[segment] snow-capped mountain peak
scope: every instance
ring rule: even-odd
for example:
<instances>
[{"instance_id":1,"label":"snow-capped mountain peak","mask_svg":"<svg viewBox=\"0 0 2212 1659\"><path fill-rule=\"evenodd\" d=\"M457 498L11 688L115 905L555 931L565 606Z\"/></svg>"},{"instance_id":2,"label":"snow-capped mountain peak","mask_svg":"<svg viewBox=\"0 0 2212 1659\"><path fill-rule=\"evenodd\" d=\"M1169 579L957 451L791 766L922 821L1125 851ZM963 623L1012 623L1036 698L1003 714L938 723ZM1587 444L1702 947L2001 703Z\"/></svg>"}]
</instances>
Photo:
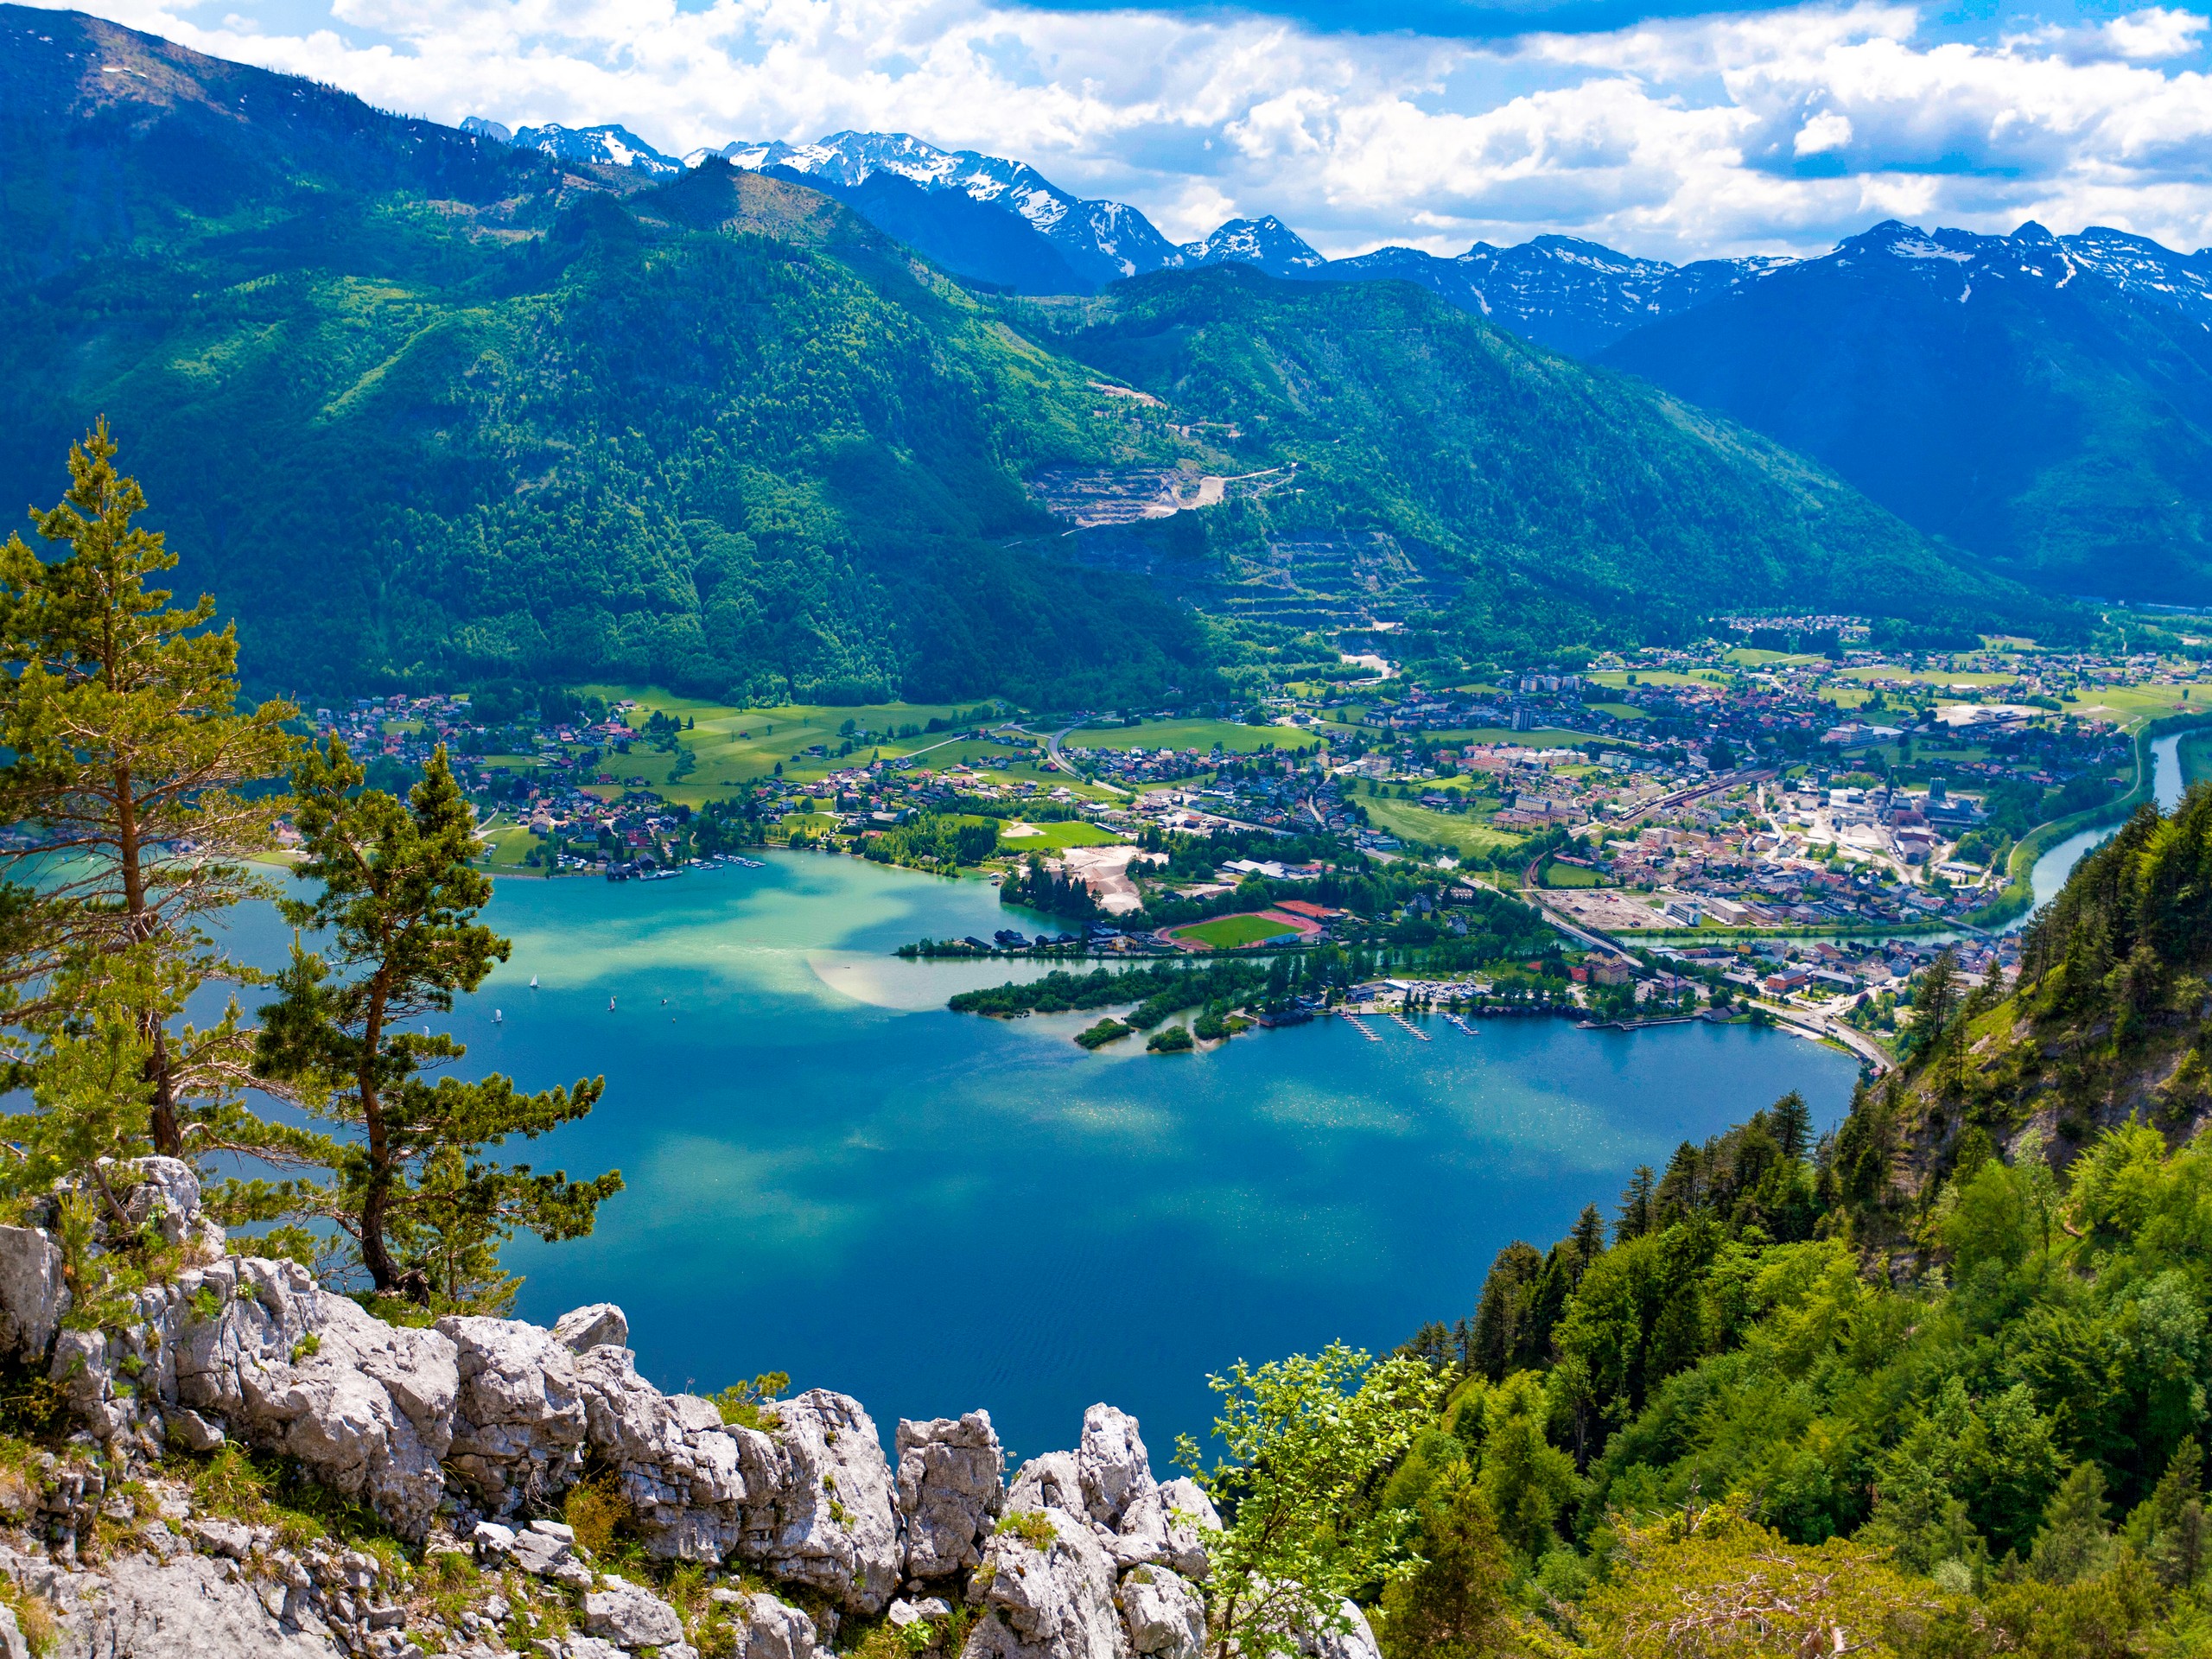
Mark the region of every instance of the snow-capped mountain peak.
<instances>
[{"instance_id":1,"label":"snow-capped mountain peak","mask_svg":"<svg viewBox=\"0 0 2212 1659\"><path fill-rule=\"evenodd\" d=\"M1260 218L1229 220L1205 238L1178 249L1179 264L1198 266L1230 263L1253 264L1274 276L1287 276L1315 270L1327 264L1325 257L1272 214Z\"/></svg>"}]
</instances>

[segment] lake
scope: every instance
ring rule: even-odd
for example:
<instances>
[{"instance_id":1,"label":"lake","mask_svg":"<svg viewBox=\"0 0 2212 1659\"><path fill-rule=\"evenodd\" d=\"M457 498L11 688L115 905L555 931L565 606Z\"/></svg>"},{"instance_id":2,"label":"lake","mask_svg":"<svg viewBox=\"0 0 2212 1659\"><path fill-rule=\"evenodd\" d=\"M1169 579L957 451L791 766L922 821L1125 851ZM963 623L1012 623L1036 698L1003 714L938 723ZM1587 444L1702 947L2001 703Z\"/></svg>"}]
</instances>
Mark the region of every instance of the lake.
<instances>
[{"instance_id":1,"label":"lake","mask_svg":"<svg viewBox=\"0 0 2212 1659\"><path fill-rule=\"evenodd\" d=\"M1096 1014L993 1021L944 1009L954 989L1005 980L1015 964L902 963L887 953L918 936L962 936L1043 919L1001 908L995 888L818 855L770 854L765 868L703 871L657 883L503 879L488 918L513 940L513 957L456 1016L468 1075L500 1069L531 1087L605 1073L608 1093L591 1118L515 1155L581 1175L619 1166L629 1184L585 1241L516 1246L523 1316L545 1321L587 1300L622 1304L644 1372L664 1387L710 1389L770 1369L857 1395L881 1424L985 1406L1022 1455L1074 1444L1084 1406L1106 1399L1139 1415L1162 1462L1174 1433L1211 1424L1206 1372L1344 1339L1376 1351L1408 1338L1423 1320L1469 1315L1491 1256L1516 1236L1546 1247L1593 1200L1607 1210L1631 1170L1799 1088L1825 1124L1840 1118L1857 1072L1847 1056L1774 1032L1700 1025L1599 1034L1540 1018L1481 1021L1476 1038L1431 1020L1427 1043L1382 1020L1375 1043L1339 1020L1243 1036L1208 1055L1147 1056L1132 1044L1087 1055L1068 1039ZM265 910L238 921L247 953L273 958L284 937Z\"/></svg>"}]
</instances>

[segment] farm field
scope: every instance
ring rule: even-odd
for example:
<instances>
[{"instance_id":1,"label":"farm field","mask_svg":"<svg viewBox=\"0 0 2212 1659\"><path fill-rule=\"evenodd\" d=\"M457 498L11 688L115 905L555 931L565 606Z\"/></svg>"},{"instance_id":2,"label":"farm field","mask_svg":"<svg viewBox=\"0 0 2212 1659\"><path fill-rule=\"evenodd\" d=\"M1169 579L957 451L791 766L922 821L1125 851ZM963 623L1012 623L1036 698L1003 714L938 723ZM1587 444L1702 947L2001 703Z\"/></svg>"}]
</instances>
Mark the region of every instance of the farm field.
<instances>
[{"instance_id":1,"label":"farm field","mask_svg":"<svg viewBox=\"0 0 2212 1659\"><path fill-rule=\"evenodd\" d=\"M1147 721L1135 727L1083 727L1071 732L1064 741L1064 747L1123 750L1137 747L1154 749L1163 747L1209 753L1217 743L1226 752L1250 753L1269 745L1281 753L1302 753L1319 746L1321 739L1310 730L1284 726L1250 726L1228 721L1193 720Z\"/></svg>"},{"instance_id":2,"label":"farm field","mask_svg":"<svg viewBox=\"0 0 2212 1659\"><path fill-rule=\"evenodd\" d=\"M1936 686L1970 685L1982 687L2009 685L2017 682L2017 675L2007 673L1955 671L1943 669L1915 670L1895 664L1872 664L1842 671L1839 677L1864 682L1882 681L1906 681Z\"/></svg>"},{"instance_id":3,"label":"farm field","mask_svg":"<svg viewBox=\"0 0 2212 1659\"><path fill-rule=\"evenodd\" d=\"M1716 671L1699 670L1688 672L1662 670L1616 671L1596 671L1585 677L1592 683L1616 688L1624 688L1630 683L1657 686L1676 685L1722 684L1727 683L1728 677Z\"/></svg>"},{"instance_id":4,"label":"farm field","mask_svg":"<svg viewBox=\"0 0 2212 1659\"><path fill-rule=\"evenodd\" d=\"M1556 889L1592 888L1606 885L1595 872L1575 866L1554 862L1548 865L1542 873L1542 886Z\"/></svg>"},{"instance_id":5,"label":"farm field","mask_svg":"<svg viewBox=\"0 0 2212 1659\"><path fill-rule=\"evenodd\" d=\"M1444 847L1461 855L1487 854L1519 844L1522 837L1489 827L1476 818L1440 812L1408 802L1363 796L1359 798L1373 825L1401 838Z\"/></svg>"},{"instance_id":6,"label":"farm field","mask_svg":"<svg viewBox=\"0 0 2212 1659\"><path fill-rule=\"evenodd\" d=\"M654 711L694 722L677 741L695 757L696 771L673 785L668 781L677 754L635 745L627 755L608 755L602 768L620 779L636 776L671 801L696 806L782 766L784 777L802 782L817 779L846 763L925 753L924 766L985 765L998 769L1016 760L1018 751L985 741L921 731L931 719L950 720L964 709L955 704L790 705L745 709L677 696L653 687L593 684L579 689L612 701L626 698L638 702L629 719L641 731ZM893 733L912 727L913 734L856 747L850 760L839 760L835 752L845 741L839 729L849 720L857 732ZM1035 779L1045 775L1021 760L1014 775ZM819 743L829 752L822 756L805 755L804 751Z\"/></svg>"},{"instance_id":7,"label":"farm field","mask_svg":"<svg viewBox=\"0 0 2212 1659\"><path fill-rule=\"evenodd\" d=\"M1001 852L1020 857L1032 852L1051 855L1072 846L1108 845L1123 839L1110 831L1083 820L1067 820L1025 825L1038 833L1027 835L1008 833L1014 821L1000 832Z\"/></svg>"}]
</instances>

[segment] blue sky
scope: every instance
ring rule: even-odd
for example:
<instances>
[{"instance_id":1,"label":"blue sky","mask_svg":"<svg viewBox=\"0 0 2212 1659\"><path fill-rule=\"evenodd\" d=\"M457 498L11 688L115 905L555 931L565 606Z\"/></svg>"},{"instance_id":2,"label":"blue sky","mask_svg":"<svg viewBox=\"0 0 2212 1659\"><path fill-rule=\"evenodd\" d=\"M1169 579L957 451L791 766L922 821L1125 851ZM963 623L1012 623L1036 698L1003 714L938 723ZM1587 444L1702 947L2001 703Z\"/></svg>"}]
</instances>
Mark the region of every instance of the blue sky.
<instances>
[{"instance_id":1,"label":"blue sky","mask_svg":"<svg viewBox=\"0 0 2212 1659\"><path fill-rule=\"evenodd\" d=\"M1180 239L1234 216L1274 213L1332 255L1402 242L1443 252L1560 232L1663 258L1821 250L1883 218L2005 232L2031 218L2061 232L2107 223L2189 250L2212 244L2212 34L2202 10L2013 0L1766 5L1723 12L1685 0L1262 0L1238 6L1066 0L101 0L91 10L214 53L319 77L386 106L452 122L475 112L510 124L618 122L671 154L744 138L803 142L845 128L891 130L1027 161L1065 188L1132 201Z\"/></svg>"}]
</instances>

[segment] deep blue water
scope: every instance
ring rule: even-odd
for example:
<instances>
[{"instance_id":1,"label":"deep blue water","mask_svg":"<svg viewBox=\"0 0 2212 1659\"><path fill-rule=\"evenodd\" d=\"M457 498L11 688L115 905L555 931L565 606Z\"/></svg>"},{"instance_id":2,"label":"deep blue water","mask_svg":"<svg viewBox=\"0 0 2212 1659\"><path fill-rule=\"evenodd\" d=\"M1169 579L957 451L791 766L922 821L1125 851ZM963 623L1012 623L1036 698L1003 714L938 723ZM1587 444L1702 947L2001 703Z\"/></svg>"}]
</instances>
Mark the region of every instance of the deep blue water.
<instances>
[{"instance_id":1,"label":"deep blue water","mask_svg":"<svg viewBox=\"0 0 2212 1659\"><path fill-rule=\"evenodd\" d=\"M1208 1371L1344 1339L1373 1350L1395 1344L1426 1319L1470 1313L1491 1257L1513 1237L1548 1245L1590 1200L1611 1206L1629 1171L1798 1088L1827 1123L1846 1108L1856 1067L1846 1056L1777 1033L1700 1026L1592 1034L1548 1019L1484 1021L1472 1039L1435 1020L1425 1044L1384 1020L1374 1043L1338 1020L1243 1036L1209 1055L1084 1054L1068 1039L1096 1015L992 1021L945 1011L952 990L1007 977L1007 965L902 963L887 954L899 942L1007 925L994 888L817 855L774 855L765 869L704 872L657 884L503 880L488 918L514 941L513 957L456 1020L471 1074L501 1069L531 1087L604 1073L608 1094L590 1119L517 1154L579 1175L619 1166L628 1183L589 1239L510 1253L528 1280L518 1311L539 1320L599 1299L626 1307L642 1370L664 1387L709 1389L771 1369L858 1395L881 1424L986 1406L1020 1456L1073 1444L1085 1405L1107 1399L1139 1415L1162 1464L1175 1432L1209 1427ZM267 912L240 923L255 955L279 948Z\"/></svg>"}]
</instances>

